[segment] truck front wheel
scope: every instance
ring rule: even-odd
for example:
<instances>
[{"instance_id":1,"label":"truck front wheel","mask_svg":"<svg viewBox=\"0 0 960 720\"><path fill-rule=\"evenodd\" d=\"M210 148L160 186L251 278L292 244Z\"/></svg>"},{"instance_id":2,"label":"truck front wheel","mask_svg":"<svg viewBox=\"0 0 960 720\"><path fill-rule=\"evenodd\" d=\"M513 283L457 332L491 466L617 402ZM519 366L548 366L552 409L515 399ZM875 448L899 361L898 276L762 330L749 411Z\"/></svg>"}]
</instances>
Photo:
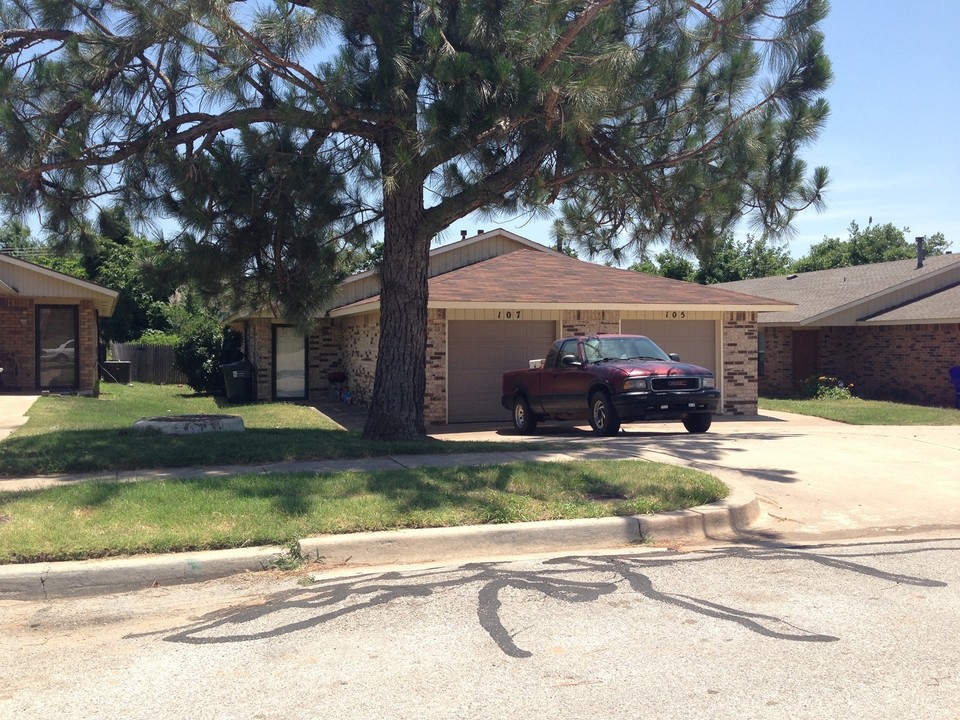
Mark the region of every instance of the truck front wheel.
<instances>
[{"instance_id":1,"label":"truck front wheel","mask_svg":"<svg viewBox=\"0 0 960 720\"><path fill-rule=\"evenodd\" d=\"M712 417L710 413L696 413L690 414L683 418L683 424L687 431L691 433L704 433L708 431L712 423Z\"/></svg>"},{"instance_id":2,"label":"truck front wheel","mask_svg":"<svg viewBox=\"0 0 960 720\"><path fill-rule=\"evenodd\" d=\"M608 394L603 391L598 391L590 399L590 413L589 418L591 426L596 434L602 436L613 436L620 430L620 421L616 410Z\"/></svg>"},{"instance_id":3,"label":"truck front wheel","mask_svg":"<svg viewBox=\"0 0 960 720\"><path fill-rule=\"evenodd\" d=\"M530 434L534 432L538 423L538 419L531 409L525 396L519 396L514 399L513 412L513 421L514 427L519 434Z\"/></svg>"}]
</instances>

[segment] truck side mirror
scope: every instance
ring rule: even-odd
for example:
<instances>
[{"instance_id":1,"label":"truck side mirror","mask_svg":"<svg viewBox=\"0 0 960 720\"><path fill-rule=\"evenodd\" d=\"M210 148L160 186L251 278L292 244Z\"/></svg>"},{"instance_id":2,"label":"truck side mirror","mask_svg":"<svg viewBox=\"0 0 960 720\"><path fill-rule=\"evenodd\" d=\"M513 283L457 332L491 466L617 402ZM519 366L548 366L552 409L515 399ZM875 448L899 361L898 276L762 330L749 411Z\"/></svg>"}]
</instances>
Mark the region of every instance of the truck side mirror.
<instances>
[{"instance_id":1,"label":"truck side mirror","mask_svg":"<svg viewBox=\"0 0 960 720\"><path fill-rule=\"evenodd\" d=\"M583 365L575 355L569 354L563 356L561 360L561 366L566 367L579 367Z\"/></svg>"},{"instance_id":2,"label":"truck side mirror","mask_svg":"<svg viewBox=\"0 0 960 720\"><path fill-rule=\"evenodd\" d=\"M669 353L669 355L670 359L676 362L680 362L680 356L676 353Z\"/></svg>"}]
</instances>

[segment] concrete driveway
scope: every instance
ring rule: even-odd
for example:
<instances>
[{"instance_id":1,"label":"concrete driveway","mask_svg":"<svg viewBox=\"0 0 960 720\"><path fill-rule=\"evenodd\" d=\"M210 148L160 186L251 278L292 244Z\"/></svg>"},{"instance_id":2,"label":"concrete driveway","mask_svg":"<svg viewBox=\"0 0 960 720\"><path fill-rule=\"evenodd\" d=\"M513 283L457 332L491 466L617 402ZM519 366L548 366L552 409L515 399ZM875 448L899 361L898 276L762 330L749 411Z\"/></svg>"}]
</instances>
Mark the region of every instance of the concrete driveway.
<instances>
[{"instance_id":1,"label":"concrete driveway","mask_svg":"<svg viewBox=\"0 0 960 720\"><path fill-rule=\"evenodd\" d=\"M755 493L767 517L745 538L797 542L891 535L960 533L960 426L932 427L854 426L786 413L764 412L759 417L718 417L708 434L690 435L677 424L631 424L615 438L596 439L586 427L546 423L529 440L562 440L578 446L592 445L589 457L632 457L696 467ZM435 438L517 439L506 420L501 426L450 426L433 434Z\"/></svg>"}]
</instances>

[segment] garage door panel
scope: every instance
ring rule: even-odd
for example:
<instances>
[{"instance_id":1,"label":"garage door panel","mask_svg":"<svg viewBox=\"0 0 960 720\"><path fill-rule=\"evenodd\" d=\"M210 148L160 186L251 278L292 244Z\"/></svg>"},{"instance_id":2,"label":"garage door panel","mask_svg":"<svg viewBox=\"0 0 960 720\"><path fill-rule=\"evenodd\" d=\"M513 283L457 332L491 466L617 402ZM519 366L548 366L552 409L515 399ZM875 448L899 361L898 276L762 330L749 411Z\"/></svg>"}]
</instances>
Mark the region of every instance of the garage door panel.
<instances>
[{"instance_id":1,"label":"garage door panel","mask_svg":"<svg viewBox=\"0 0 960 720\"><path fill-rule=\"evenodd\" d=\"M717 372L716 340L716 322L711 320L687 320L681 321L659 320L623 320L622 331L628 334L639 334L648 336L667 353L677 353L682 361L702 366Z\"/></svg>"},{"instance_id":2,"label":"garage door panel","mask_svg":"<svg viewBox=\"0 0 960 720\"><path fill-rule=\"evenodd\" d=\"M450 321L448 328L448 414L450 422L505 420L510 416L500 403L502 372L527 367L529 359L543 358L556 337L556 323L552 321Z\"/></svg>"}]
</instances>

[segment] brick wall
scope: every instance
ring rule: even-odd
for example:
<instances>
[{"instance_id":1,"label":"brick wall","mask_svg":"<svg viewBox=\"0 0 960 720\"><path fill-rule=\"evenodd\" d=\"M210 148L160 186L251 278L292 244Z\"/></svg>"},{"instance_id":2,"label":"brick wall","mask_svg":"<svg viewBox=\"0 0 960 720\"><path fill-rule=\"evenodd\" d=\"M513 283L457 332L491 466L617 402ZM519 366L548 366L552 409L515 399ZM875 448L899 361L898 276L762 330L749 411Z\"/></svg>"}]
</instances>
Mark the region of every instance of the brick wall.
<instances>
[{"instance_id":1,"label":"brick wall","mask_svg":"<svg viewBox=\"0 0 960 720\"><path fill-rule=\"evenodd\" d=\"M857 395L869 399L890 400L923 405L953 407L955 402L954 388L949 379L949 368L960 364L960 324L936 324L930 325L827 327L819 329L819 360L820 372L853 384ZM761 394L773 396L789 396L795 391L792 368L793 328L776 327L765 329L766 349L765 373L760 382Z\"/></svg>"},{"instance_id":2,"label":"brick wall","mask_svg":"<svg viewBox=\"0 0 960 720\"><path fill-rule=\"evenodd\" d=\"M340 326L329 319L321 319L316 322L308 338L307 348L308 356L308 398L314 400L324 400L333 399L333 391L339 388L339 384L335 387L328 378L329 374L335 372L345 372L341 358L341 348L342 340Z\"/></svg>"},{"instance_id":3,"label":"brick wall","mask_svg":"<svg viewBox=\"0 0 960 720\"><path fill-rule=\"evenodd\" d=\"M4 372L0 378L0 388L7 390L34 390L36 386L35 369L35 316L33 299L27 298L0 297L0 362L4 362ZM21 324L21 318L26 321Z\"/></svg>"},{"instance_id":4,"label":"brick wall","mask_svg":"<svg viewBox=\"0 0 960 720\"><path fill-rule=\"evenodd\" d=\"M446 311L442 309L429 309L427 320L426 375L424 418L426 424L445 424L447 420L447 334Z\"/></svg>"},{"instance_id":5,"label":"brick wall","mask_svg":"<svg viewBox=\"0 0 960 720\"><path fill-rule=\"evenodd\" d=\"M98 345L99 338L98 325L98 314L92 301L84 300L79 303L79 334L78 341L79 363L79 393L98 393L99 389Z\"/></svg>"},{"instance_id":6,"label":"brick wall","mask_svg":"<svg viewBox=\"0 0 960 720\"><path fill-rule=\"evenodd\" d=\"M346 388L350 391L353 404L368 405L372 397L379 336L379 312L364 315L345 318L341 325L342 348L341 353L342 368L347 375Z\"/></svg>"},{"instance_id":7,"label":"brick wall","mask_svg":"<svg viewBox=\"0 0 960 720\"><path fill-rule=\"evenodd\" d=\"M786 327L772 327L763 329L765 340L765 358L763 375L759 379L759 390L762 395L772 397L783 397L790 396L794 391L792 365L793 341L793 329Z\"/></svg>"},{"instance_id":8,"label":"brick wall","mask_svg":"<svg viewBox=\"0 0 960 720\"><path fill-rule=\"evenodd\" d=\"M955 407L955 392L949 378L949 368L960 364L960 324L933 324L893 326L825 328L820 331L821 364L822 372L854 384L856 394L867 399L890 400L930 406Z\"/></svg>"},{"instance_id":9,"label":"brick wall","mask_svg":"<svg viewBox=\"0 0 960 720\"><path fill-rule=\"evenodd\" d=\"M565 310L562 315L562 337L604 333L620 333L620 311L586 310Z\"/></svg>"},{"instance_id":10,"label":"brick wall","mask_svg":"<svg viewBox=\"0 0 960 720\"><path fill-rule=\"evenodd\" d=\"M253 395L255 400L268 401L272 399L272 376L273 372L272 325L270 319L262 318L255 318L246 321L244 331L245 336L244 351L247 359L253 366Z\"/></svg>"},{"instance_id":11,"label":"brick wall","mask_svg":"<svg viewBox=\"0 0 960 720\"><path fill-rule=\"evenodd\" d=\"M4 372L0 382L0 388L7 390L20 390L33 391L37 390L36 365L36 322L35 303L33 299L2 297L0 301L0 361L4 361ZM79 334L77 341L78 374L76 391L83 394L96 394L99 389L98 344L99 340L97 311L92 301L81 300L77 302ZM11 355L15 361L9 360Z\"/></svg>"},{"instance_id":12,"label":"brick wall","mask_svg":"<svg viewBox=\"0 0 960 720\"><path fill-rule=\"evenodd\" d=\"M757 415L757 334L757 314L753 312L724 313L722 334L723 340L723 410L724 414L743 415Z\"/></svg>"}]
</instances>

